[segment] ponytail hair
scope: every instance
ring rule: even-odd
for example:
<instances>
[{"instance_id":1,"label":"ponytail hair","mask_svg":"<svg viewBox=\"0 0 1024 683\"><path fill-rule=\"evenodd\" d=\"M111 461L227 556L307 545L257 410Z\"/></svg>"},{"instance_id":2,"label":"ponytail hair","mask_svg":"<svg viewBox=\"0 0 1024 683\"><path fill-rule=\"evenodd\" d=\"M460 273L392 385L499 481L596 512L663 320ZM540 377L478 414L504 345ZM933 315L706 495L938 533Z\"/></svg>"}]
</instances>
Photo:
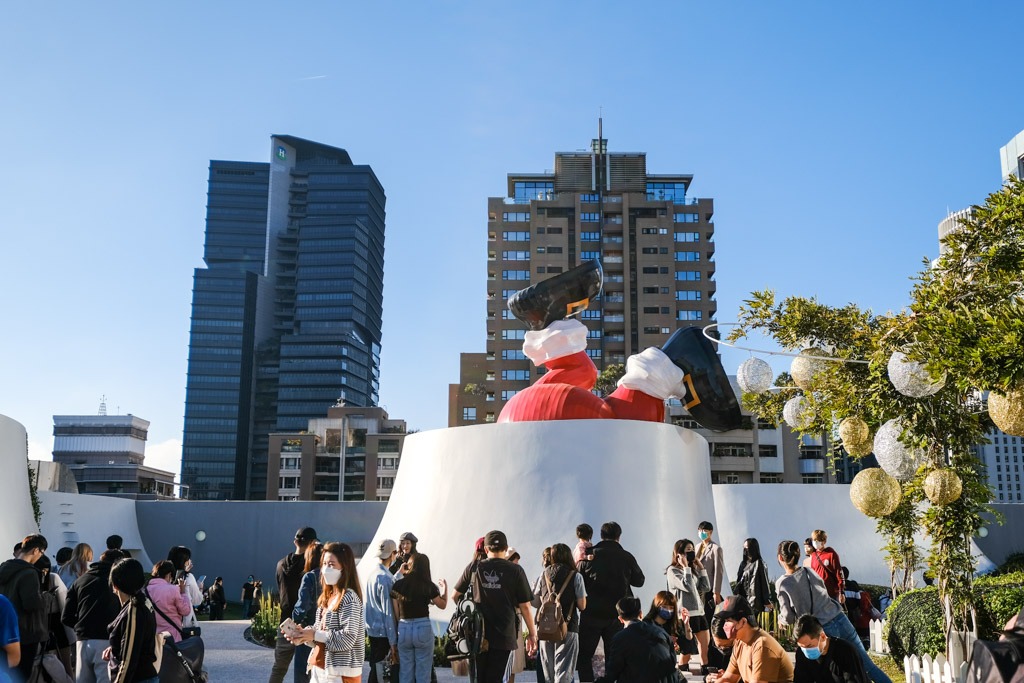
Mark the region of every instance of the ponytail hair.
<instances>
[{"instance_id":1,"label":"ponytail hair","mask_svg":"<svg viewBox=\"0 0 1024 683\"><path fill-rule=\"evenodd\" d=\"M789 568L796 568L798 564L801 555L799 547L795 541L789 540L783 540L778 547L778 554L785 565Z\"/></svg>"}]
</instances>

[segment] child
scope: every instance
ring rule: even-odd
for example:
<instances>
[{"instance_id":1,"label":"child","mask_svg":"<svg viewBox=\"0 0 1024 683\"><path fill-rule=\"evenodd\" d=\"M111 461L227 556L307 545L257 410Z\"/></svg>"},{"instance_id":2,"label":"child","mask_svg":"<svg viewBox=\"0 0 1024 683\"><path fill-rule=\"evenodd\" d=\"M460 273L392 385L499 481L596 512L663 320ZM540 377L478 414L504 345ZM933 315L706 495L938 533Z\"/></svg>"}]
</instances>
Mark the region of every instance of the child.
<instances>
[{"instance_id":1,"label":"child","mask_svg":"<svg viewBox=\"0 0 1024 683\"><path fill-rule=\"evenodd\" d=\"M592 549L593 545L591 541L593 536L593 529L589 524L583 523L576 527L576 535L579 540L573 551L573 561L578 564L585 559L592 559L593 555Z\"/></svg>"}]
</instances>

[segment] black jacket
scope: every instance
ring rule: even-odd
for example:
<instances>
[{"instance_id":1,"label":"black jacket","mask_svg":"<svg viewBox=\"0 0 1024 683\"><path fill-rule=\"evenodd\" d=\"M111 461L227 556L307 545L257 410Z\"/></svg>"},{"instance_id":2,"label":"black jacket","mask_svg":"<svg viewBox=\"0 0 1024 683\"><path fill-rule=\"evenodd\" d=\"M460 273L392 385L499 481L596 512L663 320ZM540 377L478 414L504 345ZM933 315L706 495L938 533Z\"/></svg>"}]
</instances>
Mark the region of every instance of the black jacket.
<instances>
[{"instance_id":1,"label":"black jacket","mask_svg":"<svg viewBox=\"0 0 1024 683\"><path fill-rule=\"evenodd\" d=\"M145 605L143 599L133 598L124 604L109 627L109 640L111 652L108 668L110 675L110 683L135 683L157 677L158 673L155 667L156 657L156 623L154 615Z\"/></svg>"},{"instance_id":2,"label":"black jacket","mask_svg":"<svg viewBox=\"0 0 1024 683\"><path fill-rule=\"evenodd\" d=\"M747 598L748 602L755 617L766 609L771 600L767 570L763 561L759 559L751 562L744 559L741 563L738 572L739 594Z\"/></svg>"},{"instance_id":3,"label":"black jacket","mask_svg":"<svg viewBox=\"0 0 1024 683\"><path fill-rule=\"evenodd\" d=\"M62 614L62 623L74 629L79 640L106 640L108 636L108 626L117 616L121 608L118 600L109 585L109 576L112 566L110 562L98 562L91 565L87 572L78 577L68 589L65 605Z\"/></svg>"},{"instance_id":4,"label":"black jacket","mask_svg":"<svg viewBox=\"0 0 1024 683\"><path fill-rule=\"evenodd\" d=\"M606 675L600 679L601 683L651 683L674 680L676 666L674 653L669 637L662 628L638 620L629 624L612 638L611 647L606 666Z\"/></svg>"},{"instance_id":5,"label":"black jacket","mask_svg":"<svg viewBox=\"0 0 1024 683\"><path fill-rule=\"evenodd\" d=\"M276 569L276 576L281 606L282 621L286 618L291 616L296 602L304 571L305 560L302 554L290 553L280 560Z\"/></svg>"},{"instance_id":6,"label":"black jacket","mask_svg":"<svg viewBox=\"0 0 1024 683\"><path fill-rule=\"evenodd\" d=\"M627 551L616 541L604 540L593 547L593 559L580 561L579 570L583 577L587 593L587 606L583 614L583 620L611 620L617 618L616 604L622 597L633 596L631 586L640 587L644 585L645 577L633 555Z\"/></svg>"},{"instance_id":7,"label":"black jacket","mask_svg":"<svg viewBox=\"0 0 1024 683\"><path fill-rule=\"evenodd\" d=\"M10 559L0 565L0 592L10 600L18 616L20 638L23 644L30 644L45 641L48 636L47 622L43 613L44 608L41 589L41 574L32 564L20 559Z\"/></svg>"}]
</instances>

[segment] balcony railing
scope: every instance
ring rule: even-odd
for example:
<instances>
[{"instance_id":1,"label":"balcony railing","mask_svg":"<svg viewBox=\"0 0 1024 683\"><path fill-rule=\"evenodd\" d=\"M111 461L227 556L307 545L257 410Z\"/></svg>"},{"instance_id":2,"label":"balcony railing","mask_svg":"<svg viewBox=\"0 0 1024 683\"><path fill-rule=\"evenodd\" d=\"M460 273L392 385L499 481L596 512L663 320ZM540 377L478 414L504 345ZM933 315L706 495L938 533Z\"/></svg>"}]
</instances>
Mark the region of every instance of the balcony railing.
<instances>
[{"instance_id":1,"label":"balcony railing","mask_svg":"<svg viewBox=\"0 0 1024 683\"><path fill-rule=\"evenodd\" d=\"M550 201L558 199L558 194L554 192L542 192L533 197L507 197L503 199L503 204L528 205L532 201Z\"/></svg>"}]
</instances>

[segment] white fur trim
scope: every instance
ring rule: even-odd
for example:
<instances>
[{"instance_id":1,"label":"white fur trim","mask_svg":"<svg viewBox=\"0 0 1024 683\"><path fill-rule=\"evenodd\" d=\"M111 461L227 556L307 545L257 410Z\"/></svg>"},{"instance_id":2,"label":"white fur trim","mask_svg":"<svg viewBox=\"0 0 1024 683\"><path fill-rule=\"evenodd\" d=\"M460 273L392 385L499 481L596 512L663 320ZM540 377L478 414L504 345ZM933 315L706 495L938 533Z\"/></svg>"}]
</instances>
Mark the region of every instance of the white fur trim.
<instances>
[{"instance_id":1,"label":"white fur trim","mask_svg":"<svg viewBox=\"0 0 1024 683\"><path fill-rule=\"evenodd\" d=\"M536 365L541 365L548 361L577 353L586 349L587 343L587 327L577 319L566 319L553 322L547 328L537 331L526 331L524 339L523 350L525 355Z\"/></svg>"},{"instance_id":2,"label":"white fur trim","mask_svg":"<svg viewBox=\"0 0 1024 683\"><path fill-rule=\"evenodd\" d=\"M626 363L626 372L618 382L618 386L633 390L640 391L653 397L665 400L675 395L683 379L684 374L668 357L660 348L650 347L640 353L629 357Z\"/></svg>"}]
</instances>

